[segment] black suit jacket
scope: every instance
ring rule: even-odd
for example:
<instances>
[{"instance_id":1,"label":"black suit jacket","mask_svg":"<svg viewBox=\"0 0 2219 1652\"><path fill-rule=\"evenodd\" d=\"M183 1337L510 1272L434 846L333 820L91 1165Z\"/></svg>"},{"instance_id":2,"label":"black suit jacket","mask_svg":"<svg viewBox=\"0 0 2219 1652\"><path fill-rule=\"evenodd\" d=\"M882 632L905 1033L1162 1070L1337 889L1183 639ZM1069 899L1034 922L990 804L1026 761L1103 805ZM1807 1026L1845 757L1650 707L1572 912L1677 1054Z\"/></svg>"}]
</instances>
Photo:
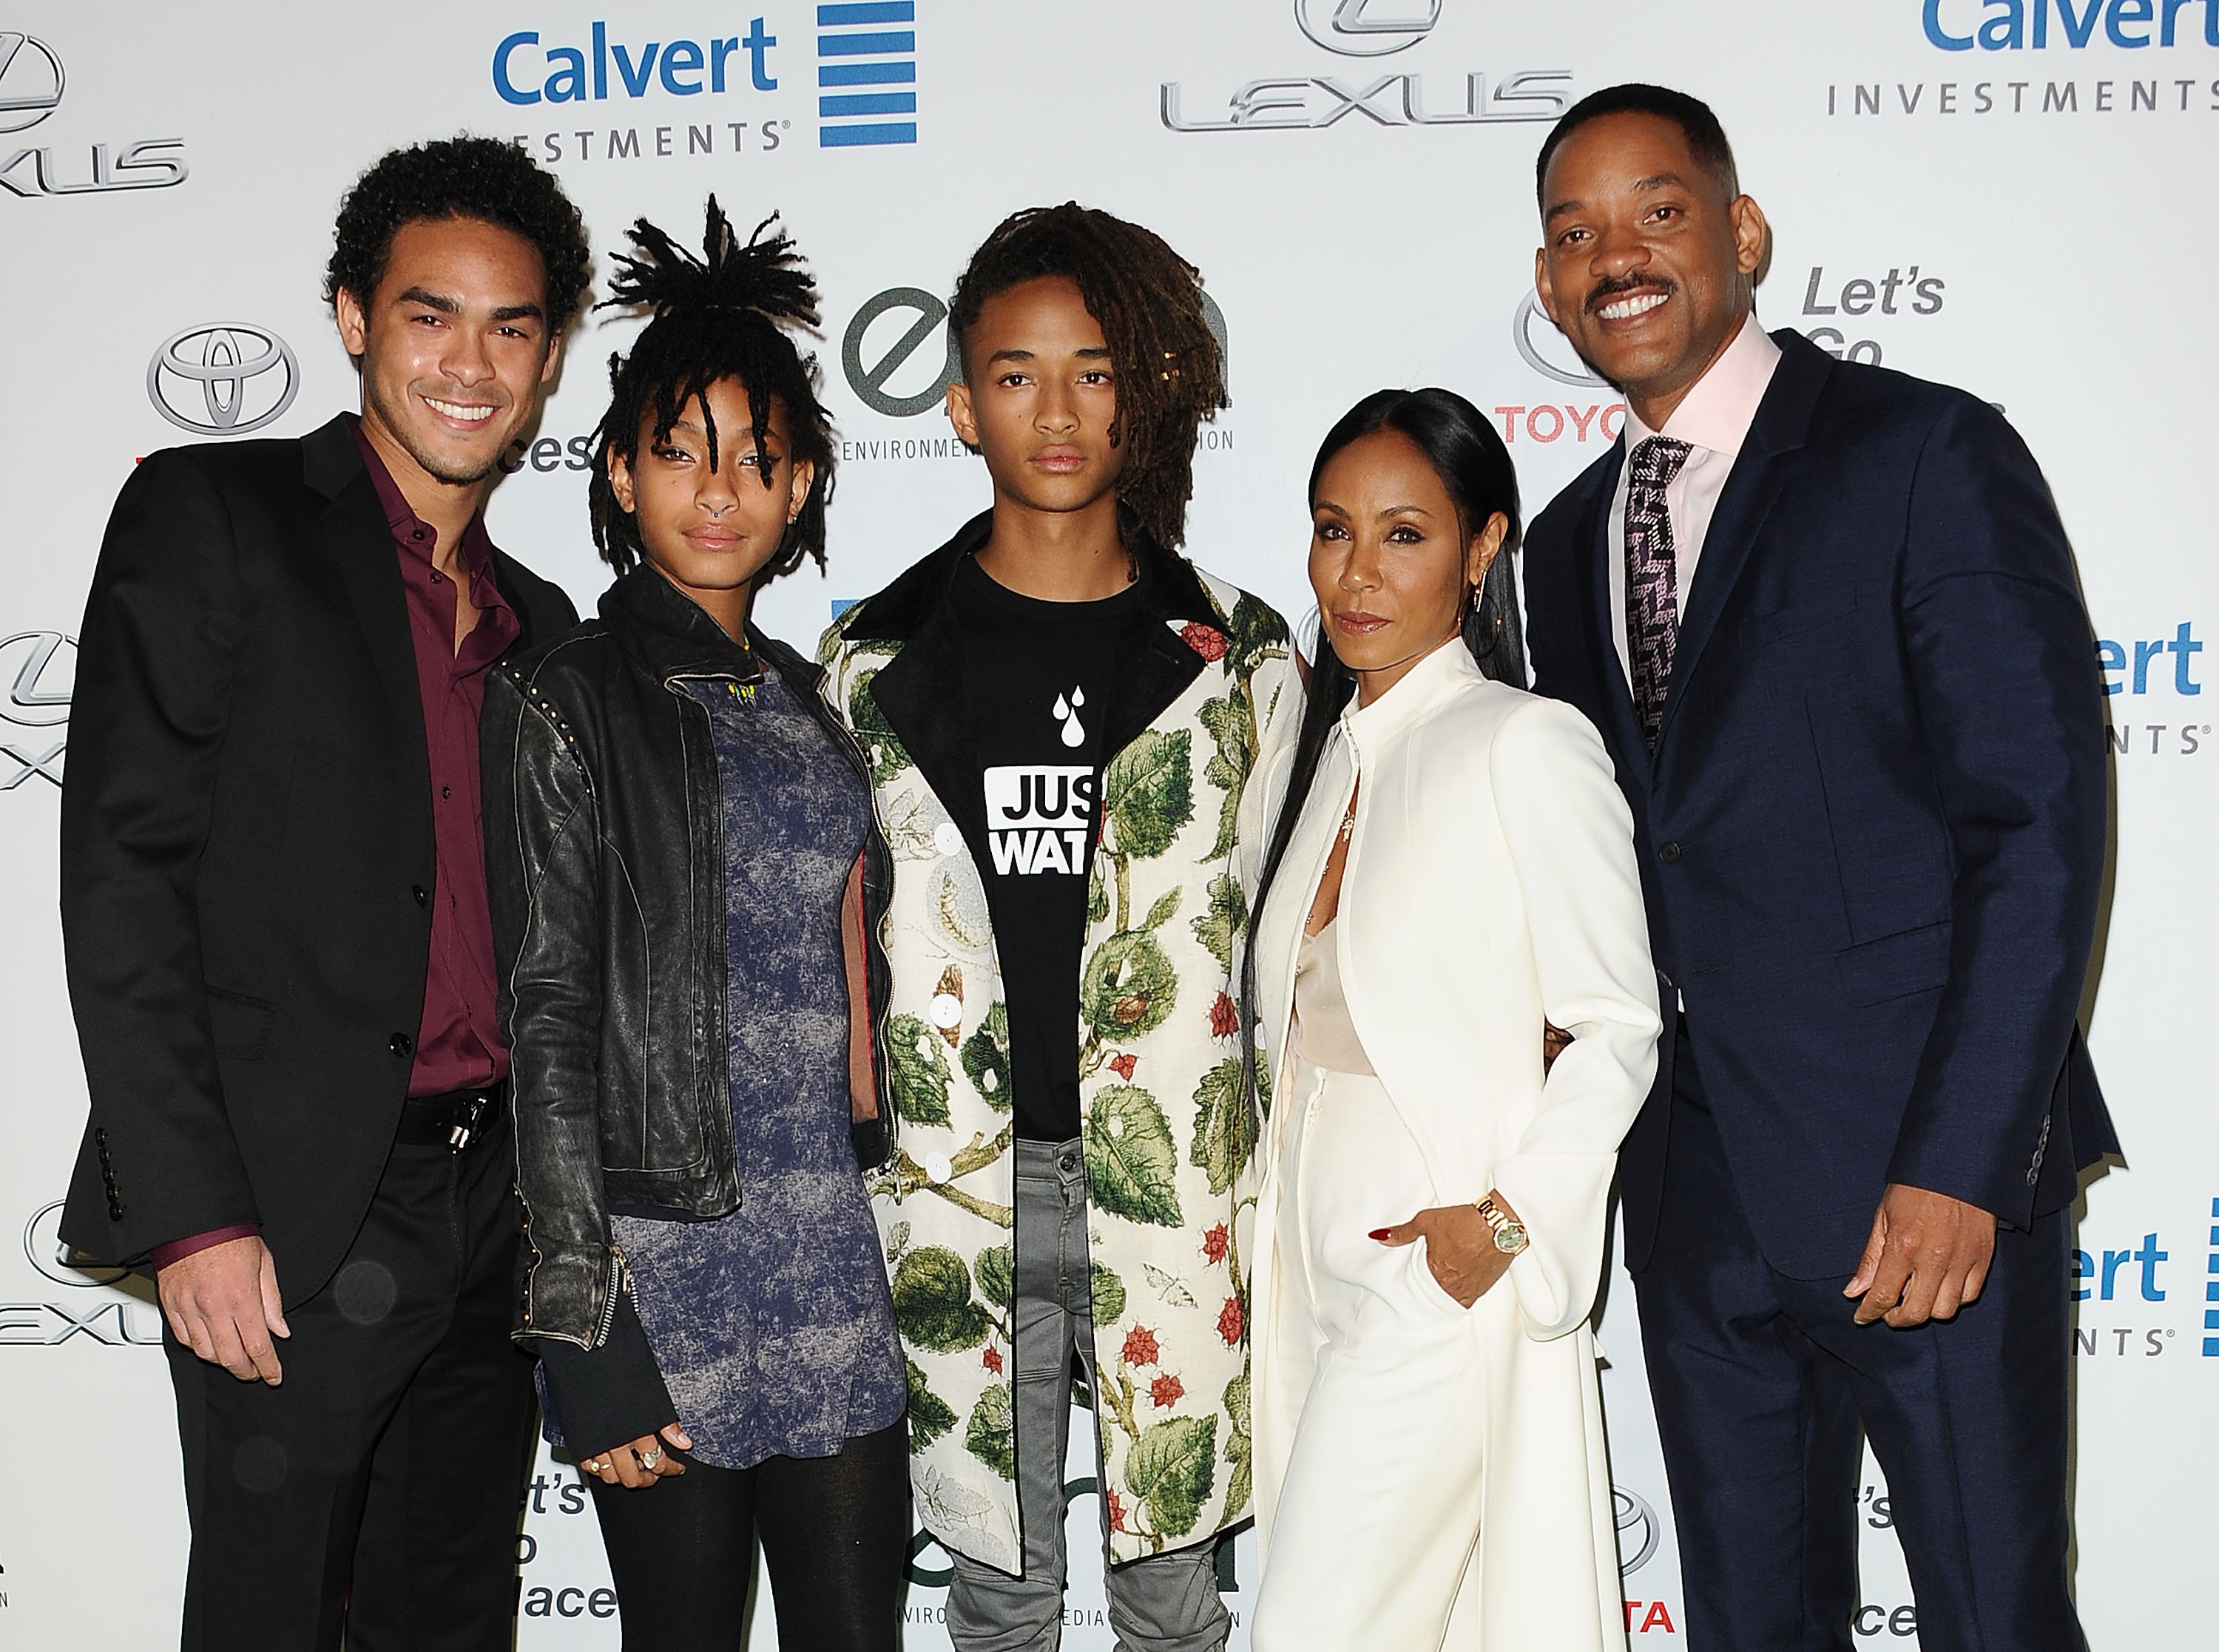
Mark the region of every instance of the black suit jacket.
<instances>
[{"instance_id":1,"label":"black suit jacket","mask_svg":"<svg viewBox=\"0 0 2219 1652\"><path fill-rule=\"evenodd\" d=\"M304 438L183 447L149 456L122 488L108 528L83 623L61 814L61 910L68 978L92 1105L63 1221L66 1242L100 1258L137 1263L156 1245L236 1223L259 1222L289 1301L313 1294L330 1278L360 1224L396 1131L425 987L434 854L424 722L397 550L349 422L339 418ZM521 620L524 648L576 623L563 592L496 552L496 581Z\"/></svg>"},{"instance_id":2,"label":"black suit jacket","mask_svg":"<svg viewBox=\"0 0 2219 1652\"><path fill-rule=\"evenodd\" d=\"M1755 1238L1773 1264L1801 1277L1846 1276L1855 1267L1884 1184L1893 1180L1967 1199L2018 1227L2073 1198L2077 1168L2117 1146L2075 1021L2097 918L2108 829L2103 701L2091 630L2054 504L2031 456L2000 414L1968 394L1875 368L1841 363L1783 330L1783 355L1714 514L1688 593L1656 753L1644 750L1617 649L1607 585L1607 520L1623 460L1622 443L1571 484L1532 525L1526 570L1537 690L1576 705L1606 736L1634 816L1663 997L1684 997L1687 1030ZM1647 1261L1667 1153L1669 1038L1656 1091L1620 1156L1629 1264Z\"/></svg>"}]
</instances>

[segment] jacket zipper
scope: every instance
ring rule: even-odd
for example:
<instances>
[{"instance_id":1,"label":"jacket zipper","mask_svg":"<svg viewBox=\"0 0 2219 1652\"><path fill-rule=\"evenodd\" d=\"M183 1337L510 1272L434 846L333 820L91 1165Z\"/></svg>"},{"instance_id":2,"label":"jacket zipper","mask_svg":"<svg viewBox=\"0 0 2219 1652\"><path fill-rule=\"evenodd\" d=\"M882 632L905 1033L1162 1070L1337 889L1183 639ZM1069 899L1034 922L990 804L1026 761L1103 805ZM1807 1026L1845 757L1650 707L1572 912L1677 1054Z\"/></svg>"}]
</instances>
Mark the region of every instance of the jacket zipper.
<instances>
[{"instance_id":1,"label":"jacket zipper","mask_svg":"<svg viewBox=\"0 0 2219 1652\"><path fill-rule=\"evenodd\" d=\"M606 1346L612 1333L620 1292L631 1295L632 1289L627 1259L621 1246L612 1243L610 1249L612 1264L611 1276L600 1318L591 1347L594 1351Z\"/></svg>"}]
</instances>

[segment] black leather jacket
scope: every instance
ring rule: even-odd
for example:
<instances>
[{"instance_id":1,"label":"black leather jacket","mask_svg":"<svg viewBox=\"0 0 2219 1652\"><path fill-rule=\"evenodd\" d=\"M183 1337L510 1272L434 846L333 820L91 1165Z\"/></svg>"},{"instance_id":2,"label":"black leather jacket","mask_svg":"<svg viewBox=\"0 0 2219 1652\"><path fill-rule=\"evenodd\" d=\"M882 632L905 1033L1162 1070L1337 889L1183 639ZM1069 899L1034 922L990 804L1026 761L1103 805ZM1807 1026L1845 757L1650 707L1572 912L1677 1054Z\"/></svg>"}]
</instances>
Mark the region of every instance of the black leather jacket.
<instances>
[{"instance_id":1,"label":"black leather jacket","mask_svg":"<svg viewBox=\"0 0 2219 1652\"><path fill-rule=\"evenodd\" d=\"M687 680L749 680L753 662L702 611L650 568L621 577L600 601L600 617L490 674L482 723L483 809L503 1027L511 1047L519 1189L527 1226L519 1336L598 1347L607 1338L622 1269L610 1237L611 1209L691 1220L725 1215L741 1203L726 1053L727 939L719 776L708 713L685 687ZM874 825L864 852L867 978L881 1119L891 1122L882 1027L891 976L880 935L893 880L891 857ZM751 632L754 650L808 696L833 740L867 779L867 759L814 691L822 672L791 649Z\"/></svg>"}]
</instances>

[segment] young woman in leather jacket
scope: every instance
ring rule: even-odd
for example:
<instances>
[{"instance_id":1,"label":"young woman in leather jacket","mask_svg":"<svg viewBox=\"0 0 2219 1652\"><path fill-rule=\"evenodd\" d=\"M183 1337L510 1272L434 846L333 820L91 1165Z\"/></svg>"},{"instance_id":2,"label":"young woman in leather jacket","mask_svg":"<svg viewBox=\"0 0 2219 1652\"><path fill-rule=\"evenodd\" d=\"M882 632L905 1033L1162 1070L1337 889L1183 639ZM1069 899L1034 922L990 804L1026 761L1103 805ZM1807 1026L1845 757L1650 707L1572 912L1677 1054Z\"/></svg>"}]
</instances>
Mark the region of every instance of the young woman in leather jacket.
<instances>
[{"instance_id":1,"label":"young woman in leather jacket","mask_svg":"<svg viewBox=\"0 0 2219 1652\"><path fill-rule=\"evenodd\" d=\"M756 1535L763 1542L783 1644L892 1652L907 1539L906 1381L860 1165L885 1157L872 1004L883 1003L887 970L876 942L892 868L873 821L867 761L819 699L817 668L748 623L754 591L822 549L835 448L805 359L786 328L817 321L815 285L772 221L742 245L712 198L701 259L642 220L607 301L651 313L630 355L612 359L612 402L599 429L591 496L596 544L618 575L594 621L495 673L484 731L487 834L526 1232L519 1338L540 1357L549 1428L590 1474L628 1646L664 1652L738 1645Z\"/></svg>"}]
</instances>

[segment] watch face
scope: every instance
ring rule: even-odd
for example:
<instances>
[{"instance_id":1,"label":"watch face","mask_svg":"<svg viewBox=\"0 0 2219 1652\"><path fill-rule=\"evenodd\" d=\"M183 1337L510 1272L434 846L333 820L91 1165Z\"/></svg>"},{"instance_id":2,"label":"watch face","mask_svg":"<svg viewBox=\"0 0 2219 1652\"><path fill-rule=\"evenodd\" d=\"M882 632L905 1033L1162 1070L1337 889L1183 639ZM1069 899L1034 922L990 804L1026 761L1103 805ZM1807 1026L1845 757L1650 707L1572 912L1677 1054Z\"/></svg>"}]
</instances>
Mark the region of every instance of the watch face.
<instances>
[{"instance_id":1,"label":"watch face","mask_svg":"<svg viewBox=\"0 0 2219 1652\"><path fill-rule=\"evenodd\" d=\"M1522 1225L1516 1222L1506 1221L1495 1230L1495 1242L1498 1249L1507 1253L1514 1253L1525 1248L1527 1242L1527 1234Z\"/></svg>"}]
</instances>

